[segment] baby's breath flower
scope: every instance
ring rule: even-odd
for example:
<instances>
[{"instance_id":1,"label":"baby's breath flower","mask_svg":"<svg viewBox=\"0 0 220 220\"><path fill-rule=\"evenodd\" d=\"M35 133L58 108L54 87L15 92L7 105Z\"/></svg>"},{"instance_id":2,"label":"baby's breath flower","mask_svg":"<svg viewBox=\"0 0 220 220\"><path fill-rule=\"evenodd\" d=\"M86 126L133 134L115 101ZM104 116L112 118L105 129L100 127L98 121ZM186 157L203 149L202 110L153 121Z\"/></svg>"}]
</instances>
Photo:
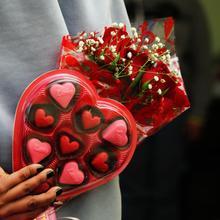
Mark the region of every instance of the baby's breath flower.
<instances>
[{"instance_id":1,"label":"baby's breath flower","mask_svg":"<svg viewBox=\"0 0 220 220\"><path fill-rule=\"evenodd\" d=\"M111 31L111 36L115 36L117 34L113 31Z\"/></svg>"},{"instance_id":2,"label":"baby's breath flower","mask_svg":"<svg viewBox=\"0 0 220 220\"><path fill-rule=\"evenodd\" d=\"M159 77L158 76L154 76L154 80L157 81L159 81Z\"/></svg>"},{"instance_id":3,"label":"baby's breath flower","mask_svg":"<svg viewBox=\"0 0 220 220\"><path fill-rule=\"evenodd\" d=\"M116 50L116 46L115 45L111 45L109 49L112 51L110 52L115 52Z\"/></svg>"},{"instance_id":4,"label":"baby's breath flower","mask_svg":"<svg viewBox=\"0 0 220 220\"><path fill-rule=\"evenodd\" d=\"M160 89L158 89L157 92L160 96L162 94L162 90Z\"/></svg>"},{"instance_id":5,"label":"baby's breath flower","mask_svg":"<svg viewBox=\"0 0 220 220\"><path fill-rule=\"evenodd\" d=\"M132 44L130 47L131 49L136 50L137 48L135 44Z\"/></svg>"},{"instance_id":6,"label":"baby's breath flower","mask_svg":"<svg viewBox=\"0 0 220 220\"><path fill-rule=\"evenodd\" d=\"M149 83L148 85L148 89L152 89L152 84Z\"/></svg>"},{"instance_id":7,"label":"baby's breath flower","mask_svg":"<svg viewBox=\"0 0 220 220\"><path fill-rule=\"evenodd\" d=\"M83 49L84 48L80 47L75 51L80 52L84 51L83 50Z\"/></svg>"},{"instance_id":8,"label":"baby's breath flower","mask_svg":"<svg viewBox=\"0 0 220 220\"><path fill-rule=\"evenodd\" d=\"M100 37L98 37L98 42L99 40L100 44L103 44L104 42L102 38Z\"/></svg>"},{"instance_id":9,"label":"baby's breath flower","mask_svg":"<svg viewBox=\"0 0 220 220\"><path fill-rule=\"evenodd\" d=\"M159 48L163 48L164 46L164 44L162 43L158 43Z\"/></svg>"},{"instance_id":10,"label":"baby's breath flower","mask_svg":"<svg viewBox=\"0 0 220 220\"><path fill-rule=\"evenodd\" d=\"M166 56L166 60L167 58L168 60L172 58L171 57L170 54L167 54Z\"/></svg>"},{"instance_id":11,"label":"baby's breath flower","mask_svg":"<svg viewBox=\"0 0 220 220\"><path fill-rule=\"evenodd\" d=\"M138 33L136 32L133 33L134 38L138 38Z\"/></svg>"},{"instance_id":12,"label":"baby's breath flower","mask_svg":"<svg viewBox=\"0 0 220 220\"><path fill-rule=\"evenodd\" d=\"M95 40L93 39L87 39L86 42L87 44L91 45L95 44Z\"/></svg>"},{"instance_id":13,"label":"baby's breath flower","mask_svg":"<svg viewBox=\"0 0 220 220\"><path fill-rule=\"evenodd\" d=\"M158 58L153 54L152 53L150 57L153 62L158 60Z\"/></svg>"},{"instance_id":14,"label":"baby's breath flower","mask_svg":"<svg viewBox=\"0 0 220 220\"><path fill-rule=\"evenodd\" d=\"M162 61L165 61L166 59L166 55L162 55L161 58Z\"/></svg>"},{"instance_id":15,"label":"baby's breath flower","mask_svg":"<svg viewBox=\"0 0 220 220\"><path fill-rule=\"evenodd\" d=\"M90 32L90 34L93 38L95 36L94 32Z\"/></svg>"},{"instance_id":16,"label":"baby's breath flower","mask_svg":"<svg viewBox=\"0 0 220 220\"><path fill-rule=\"evenodd\" d=\"M130 72L133 68L134 67L130 65L128 68L129 71L130 69Z\"/></svg>"},{"instance_id":17,"label":"baby's breath flower","mask_svg":"<svg viewBox=\"0 0 220 220\"><path fill-rule=\"evenodd\" d=\"M79 41L79 47L83 47L84 46L84 42L83 41Z\"/></svg>"},{"instance_id":18,"label":"baby's breath flower","mask_svg":"<svg viewBox=\"0 0 220 220\"><path fill-rule=\"evenodd\" d=\"M95 52L97 50L93 47L91 47L91 50Z\"/></svg>"},{"instance_id":19,"label":"baby's breath flower","mask_svg":"<svg viewBox=\"0 0 220 220\"><path fill-rule=\"evenodd\" d=\"M105 59L104 55L101 55L100 58L100 60L105 60Z\"/></svg>"},{"instance_id":20,"label":"baby's breath flower","mask_svg":"<svg viewBox=\"0 0 220 220\"><path fill-rule=\"evenodd\" d=\"M149 42L149 39L147 38L146 37L144 41L147 43Z\"/></svg>"},{"instance_id":21,"label":"baby's breath flower","mask_svg":"<svg viewBox=\"0 0 220 220\"><path fill-rule=\"evenodd\" d=\"M112 22L112 27L118 27L118 23L114 22L113 24Z\"/></svg>"},{"instance_id":22,"label":"baby's breath flower","mask_svg":"<svg viewBox=\"0 0 220 220\"><path fill-rule=\"evenodd\" d=\"M132 57L132 53L130 52L129 53L128 51L127 56L130 60Z\"/></svg>"},{"instance_id":23,"label":"baby's breath flower","mask_svg":"<svg viewBox=\"0 0 220 220\"><path fill-rule=\"evenodd\" d=\"M155 41L159 43L160 42L160 38L158 36L157 38L156 36Z\"/></svg>"},{"instance_id":24,"label":"baby's breath flower","mask_svg":"<svg viewBox=\"0 0 220 220\"><path fill-rule=\"evenodd\" d=\"M119 25L119 28L123 28L124 26L124 24L123 23L119 23L118 27Z\"/></svg>"},{"instance_id":25,"label":"baby's breath flower","mask_svg":"<svg viewBox=\"0 0 220 220\"><path fill-rule=\"evenodd\" d=\"M153 44L152 47L153 50L157 50L158 49L158 45L157 44Z\"/></svg>"},{"instance_id":26,"label":"baby's breath flower","mask_svg":"<svg viewBox=\"0 0 220 220\"><path fill-rule=\"evenodd\" d=\"M132 73L132 70L129 70L128 73L128 75L132 75L133 71Z\"/></svg>"},{"instance_id":27,"label":"baby's breath flower","mask_svg":"<svg viewBox=\"0 0 220 220\"><path fill-rule=\"evenodd\" d=\"M137 29L135 27L131 27L131 31L133 32L137 32Z\"/></svg>"}]
</instances>

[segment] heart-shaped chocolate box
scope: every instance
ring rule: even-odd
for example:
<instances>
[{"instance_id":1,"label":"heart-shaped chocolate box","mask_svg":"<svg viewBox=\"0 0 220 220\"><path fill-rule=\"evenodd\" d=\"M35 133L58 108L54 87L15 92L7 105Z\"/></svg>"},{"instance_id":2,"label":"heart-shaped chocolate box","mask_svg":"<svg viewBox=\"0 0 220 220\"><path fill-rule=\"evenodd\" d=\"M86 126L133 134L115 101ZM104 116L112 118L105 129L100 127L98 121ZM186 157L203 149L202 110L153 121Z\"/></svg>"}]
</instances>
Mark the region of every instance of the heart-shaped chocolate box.
<instances>
[{"instance_id":1,"label":"heart-shaped chocolate box","mask_svg":"<svg viewBox=\"0 0 220 220\"><path fill-rule=\"evenodd\" d=\"M127 165L130 161L136 147L137 136L135 120L125 106L114 100L99 97L90 81L78 72L64 69L62 70L55 70L42 75L30 84L23 94L18 104L15 118L13 142L13 161L14 171L32 163L39 163L47 167L52 167L55 171L55 178L42 185L39 191L43 191L54 185L59 185L63 187L64 191L60 199L65 200L106 183L120 173Z\"/></svg>"}]
</instances>

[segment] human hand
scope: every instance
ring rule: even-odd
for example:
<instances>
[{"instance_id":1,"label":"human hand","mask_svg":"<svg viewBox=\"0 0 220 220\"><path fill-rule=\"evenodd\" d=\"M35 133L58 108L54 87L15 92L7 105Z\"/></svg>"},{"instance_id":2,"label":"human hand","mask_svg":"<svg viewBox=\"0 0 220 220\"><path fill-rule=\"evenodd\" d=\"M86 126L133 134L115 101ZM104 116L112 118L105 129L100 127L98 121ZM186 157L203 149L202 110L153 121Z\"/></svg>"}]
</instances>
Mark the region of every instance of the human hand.
<instances>
[{"instance_id":1,"label":"human hand","mask_svg":"<svg viewBox=\"0 0 220 220\"><path fill-rule=\"evenodd\" d=\"M11 174L6 173L0 166L0 220L15 220L19 219L26 220L31 220L43 212L56 201L56 197L62 193L62 189L56 186L51 188L46 192L36 195L31 195L31 192L54 175L53 169L44 169L41 165L37 164L33 164L28 166L27 166L18 171Z\"/></svg>"}]
</instances>

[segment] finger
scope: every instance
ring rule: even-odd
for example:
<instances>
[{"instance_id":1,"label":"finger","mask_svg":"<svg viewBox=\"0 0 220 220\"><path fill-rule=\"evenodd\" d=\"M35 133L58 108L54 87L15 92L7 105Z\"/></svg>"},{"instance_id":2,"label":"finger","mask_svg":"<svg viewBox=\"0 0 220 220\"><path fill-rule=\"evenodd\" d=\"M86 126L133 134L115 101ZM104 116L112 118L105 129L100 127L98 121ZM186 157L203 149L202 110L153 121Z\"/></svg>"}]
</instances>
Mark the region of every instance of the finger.
<instances>
[{"instance_id":1,"label":"finger","mask_svg":"<svg viewBox=\"0 0 220 220\"><path fill-rule=\"evenodd\" d=\"M21 199L4 206L0 208L0 216L7 216L17 214L19 213L32 211L40 208L44 208L50 206L53 201L55 201L56 197L62 193L62 189L59 187L53 187L50 189L45 193L44 193L37 195L27 196Z\"/></svg>"},{"instance_id":2,"label":"finger","mask_svg":"<svg viewBox=\"0 0 220 220\"><path fill-rule=\"evenodd\" d=\"M0 187L0 196L4 191L5 193L5 188L3 183L4 183L5 180L4 180L7 176L7 174L1 166L0 167L0 178L1 182ZM1 205L1 200L0 203Z\"/></svg>"},{"instance_id":3,"label":"finger","mask_svg":"<svg viewBox=\"0 0 220 220\"><path fill-rule=\"evenodd\" d=\"M56 201L51 205L55 208L58 208L62 206L63 204L63 202L61 201Z\"/></svg>"},{"instance_id":4,"label":"finger","mask_svg":"<svg viewBox=\"0 0 220 220\"><path fill-rule=\"evenodd\" d=\"M36 210L24 213L14 215L6 219L9 220L17 220L19 219L24 220L32 220L37 217L42 213L45 211L46 211L47 208L41 209L43 208ZM43 218L40 219L43 220Z\"/></svg>"},{"instance_id":5,"label":"finger","mask_svg":"<svg viewBox=\"0 0 220 220\"><path fill-rule=\"evenodd\" d=\"M53 176L54 176L54 171L51 169L46 169L42 171L42 172L35 176L21 183L9 190L7 192L0 196L1 201L5 204L23 197L29 194L35 189L42 184L47 181L47 179Z\"/></svg>"},{"instance_id":6,"label":"finger","mask_svg":"<svg viewBox=\"0 0 220 220\"><path fill-rule=\"evenodd\" d=\"M0 165L0 178L6 175L6 173L2 167Z\"/></svg>"},{"instance_id":7,"label":"finger","mask_svg":"<svg viewBox=\"0 0 220 220\"><path fill-rule=\"evenodd\" d=\"M3 178L2 183L6 192L8 190L10 189L18 184L35 175L39 172L43 170L43 166L38 164L31 164L33 165L29 165L21 169L20 170L9 175L5 178Z\"/></svg>"}]
</instances>

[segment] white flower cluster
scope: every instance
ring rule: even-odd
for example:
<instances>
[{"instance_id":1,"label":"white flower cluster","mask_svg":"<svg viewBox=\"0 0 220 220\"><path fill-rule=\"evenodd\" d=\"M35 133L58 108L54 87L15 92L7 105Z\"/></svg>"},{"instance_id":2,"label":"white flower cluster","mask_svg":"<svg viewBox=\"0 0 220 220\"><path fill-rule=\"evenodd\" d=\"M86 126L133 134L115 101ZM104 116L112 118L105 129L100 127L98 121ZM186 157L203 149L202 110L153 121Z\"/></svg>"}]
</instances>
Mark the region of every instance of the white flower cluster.
<instances>
[{"instance_id":1,"label":"white flower cluster","mask_svg":"<svg viewBox=\"0 0 220 220\"><path fill-rule=\"evenodd\" d=\"M96 51L99 46L99 45L104 43L103 39L100 37L96 38L99 40L95 40L92 38L96 35L95 34L94 32L90 32L89 35L90 36L88 39L88 35L89 34L85 33L79 37L80 40L78 44L78 50L77 48L76 52L82 52L87 49L89 48L91 50L91 54L92 54Z\"/></svg>"},{"instance_id":2,"label":"white flower cluster","mask_svg":"<svg viewBox=\"0 0 220 220\"><path fill-rule=\"evenodd\" d=\"M154 61L160 60L165 63L168 63L169 65L171 57L170 52L171 51L167 50L162 54L158 54L157 50L160 49L164 48L165 46L166 45L162 43L159 37L155 37L155 38L154 42L150 45L148 46L144 45L143 48L144 49L150 49L148 50L149 52L149 56L151 61L156 62ZM147 39L146 37L145 42L147 42L148 44L149 40L148 37Z\"/></svg>"},{"instance_id":3,"label":"white flower cluster","mask_svg":"<svg viewBox=\"0 0 220 220\"><path fill-rule=\"evenodd\" d=\"M112 65L113 63L116 72L115 75L118 78L128 75L132 75L133 73L132 59L137 53L141 53L147 51L148 53L148 59L153 65L157 65L157 61L161 61L169 65L171 58L170 51L165 48L165 44L160 41L162 40L158 37L155 37L154 41L150 43L150 39L146 37L146 38L142 39L141 33L140 35L135 27L131 27L131 33L132 33L131 37L127 36L127 34L121 34L119 41L128 38L131 38L131 44L127 53L125 57L119 57L120 63L112 61ZM92 32L88 33L78 33L80 34L77 50L77 52L82 52L87 50L88 54L94 55L96 51L98 51L100 45L104 44L103 35L96 36L96 32ZM106 58L105 50L108 49L117 60L119 55L117 52L117 43L112 44L110 40L110 46L107 46L100 51L99 56L95 58L101 60L99 61L104 61ZM122 29L126 26L122 23L113 23L110 27L118 28L111 31L110 36L114 37L117 35L117 29ZM153 80L157 82L159 80L163 83L156 75ZM152 90L153 84L148 84L147 88ZM158 89L157 93L161 96L162 92L161 89ZM126 75L124 71L124 70L126 70Z\"/></svg>"},{"instance_id":4,"label":"white flower cluster","mask_svg":"<svg viewBox=\"0 0 220 220\"><path fill-rule=\"evenodd\" d=\"M114 22L111 26L113 27L120 28L120 29L124 28L125 25L122 23L118 23Z\"/></svg>"}]
</instances>

